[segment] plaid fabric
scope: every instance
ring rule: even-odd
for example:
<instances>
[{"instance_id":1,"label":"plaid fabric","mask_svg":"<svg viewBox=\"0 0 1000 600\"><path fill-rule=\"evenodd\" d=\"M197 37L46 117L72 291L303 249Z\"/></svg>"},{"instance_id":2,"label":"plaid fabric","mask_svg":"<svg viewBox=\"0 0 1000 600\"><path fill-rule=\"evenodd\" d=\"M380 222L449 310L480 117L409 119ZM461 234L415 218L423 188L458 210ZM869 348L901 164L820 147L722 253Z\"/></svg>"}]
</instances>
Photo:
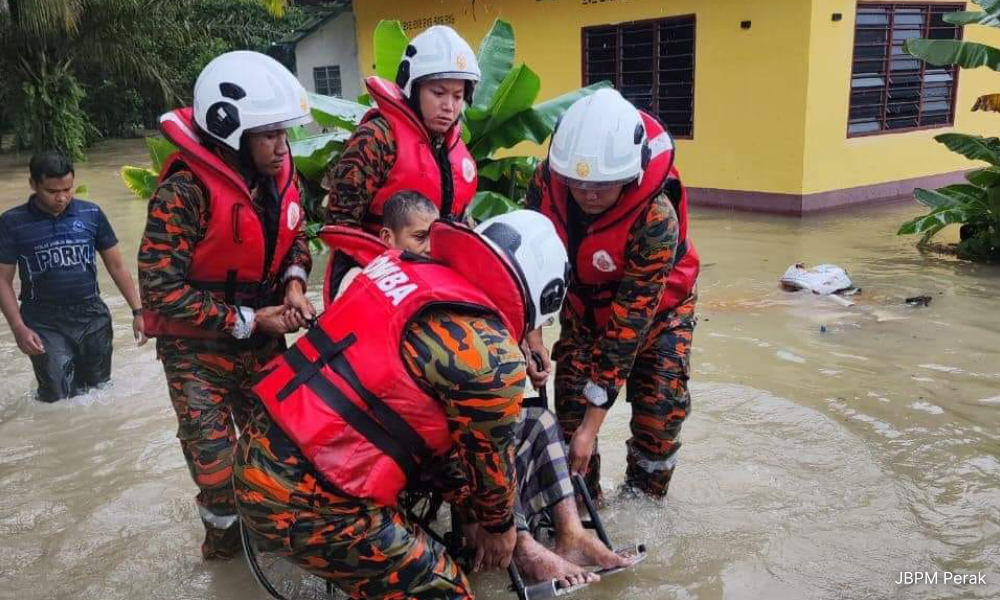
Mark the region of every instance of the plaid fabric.
<instances>
[{"instance_id":1,"label":"plaid fabric","mask_svg":"<svg viewBox=\"0 0 1000 600\"><path fill-rule=\"evenodd\" d=\"M517 452L515 462L518 484L518 492L515 505L515 521L519 530L534 530L544 511L564 499L575 495L570 475L566 448L562 440L562 435L554 415L546 409L534 407L524 407L520 413L517 428Z\"/></svg>"}]
</instances>

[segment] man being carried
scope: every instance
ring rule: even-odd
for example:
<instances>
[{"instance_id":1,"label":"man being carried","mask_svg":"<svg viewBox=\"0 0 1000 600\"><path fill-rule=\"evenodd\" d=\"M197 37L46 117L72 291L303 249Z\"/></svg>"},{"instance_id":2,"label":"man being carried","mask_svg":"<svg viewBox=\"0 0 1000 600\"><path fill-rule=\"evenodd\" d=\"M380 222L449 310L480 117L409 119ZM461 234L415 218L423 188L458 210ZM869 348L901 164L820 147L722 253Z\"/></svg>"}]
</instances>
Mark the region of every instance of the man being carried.
<instances>
[{"instance_id":1,"label":"man being carried","mask_svg":"<svg viewBox=\"0 0 1000 600\"><path fill-rule=\"evenodd\" d=\"M562 434L552 413L541 407L522 407L515 428L517 490L515 514L518 533L514 554L514 560L522 574L529 579L538 581L556 579L568 584L597 581L597 577L587 574L582 567L595 565L605 568L629 566L629 561L608 549L584 529L578 513ZM380 239L387 247L421 256L430 256L430 228L439 214L436 206L418 192L404 191L394 195L385 204ZM421 473L421 488L445 495L452 503L467 501L470 490L457 456L439 470ZM551 511L555 533L555 553L532 538L531 528L546 511ZM332 248L349 248L351 237L362 235L343 227L330 226L321 235ZM347 272L338 286L336 266L331 268L329 286L337 286L339 298L362 269L356 267ZM365 262L363 252L351 259ZM337 255L347 259L346 252L337 251ZM373 253L381 251L379 247L369 251Z\"/></svg>"},{"instance_id":2,"label":"man being carried","mask_svg":"<svg viewBox=\"0 0 1000 600\"><path fill-rule=\"evenodd\" d=\"M481 237L460 225L438 222L431 229L432 261L396 251L378 252L347 292L321 316L316 326L294 348L268 366L256 390L263 404L240 442L235 475L239 511L249 534L263 550L278 553L340 587L353 598L473 598L466 577L452 558L396 506L400 491L419 481L419 475L457 460L470 491L455 500L470 528L475 571L507 566L514 555L518 534L515 526L517 431L525 373L519 342L528 331L557 313L565 290L566 254L548 219L524 210L485 224ZM575 574L567 582L579 583L587 579Z\"/></svg>"}]
</instances>

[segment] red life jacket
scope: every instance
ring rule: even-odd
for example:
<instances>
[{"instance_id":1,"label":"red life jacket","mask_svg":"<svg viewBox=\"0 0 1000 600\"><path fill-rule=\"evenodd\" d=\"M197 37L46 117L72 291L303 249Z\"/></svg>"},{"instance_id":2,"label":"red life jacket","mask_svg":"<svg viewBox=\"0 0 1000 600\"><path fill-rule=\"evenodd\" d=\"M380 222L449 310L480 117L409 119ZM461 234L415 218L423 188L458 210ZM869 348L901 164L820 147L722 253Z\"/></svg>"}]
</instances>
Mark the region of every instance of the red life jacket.
<instances>
[{"instance_id":1,"label":"red life jacket","mask_svg":"<svg viewBox=\"0 0 1000 600\"><path fill-rule=\"evenodd\" d=\"M321 235L325 242L352 255L366 266L350 287L319 318L317 324L289 350L266 366L265 375L253 389L277 424L299 448L326 481L352 497L370 499L384 506L395 506L399 493L432 458L450 454L452 441L442 404L412 377L401 356L401 346L408 324L429 306L449 306L499 315L509 333L520 341L527 325L524 297L516 274L507 262L472 231L460 225L440 221L431 228L432 260L390 250L367 262L373 239L365 234L327 227ZM483 281L482 272L496 274Z\"/></svg>"},{"instance_id":2,"label":"red life jacket","mask_svg":"<svg viewBox=\"0 0 1000 600\"><path fill-rule=\"evenodd\" d=\"M195 288L210 291L215 298L226 303L256 308L271 300L261 294L266 294L267 282L277 277L281 263L298 235L303 217L291 154L287 154L285 161L275 178L281 204L277 240L270 266L266 264L266 242L264 224L252 206L251 193L243 179L216 155L200 143L194 131L192 109L188 107L167 113L161 117L161 129L165 137L180 149L168 158L161 171L159 184L179 169L189 169L209 193L210 218L204 236L195 246L187 275L188 281ZM218 332L201 329L183 321L169 318L152 311L145 311L144 316L146 335L212 338L221 336Z\"/></svg>"},{"instance_id":3,"label":"red life jacket","mask_svg":"<svg viewBox=\"0 0 1000 600\"><path fill-rule=\"evenodd\" d=\"M688 237L688 203L686 189L680 184L679 175L673 164L674 150L669 134L656 118L641 112L652 156L639 184L628 185L619 201L584 229L580 224L575 234L569 218L570 191L558 178L550 177L547 162L543 167L548 183L541 204L541 211L552 220L563 242L567 245L574 268L573 282L569 286L565 308L594 325L599 332L604 329L610 316L610 307L624 274L625 252L630 229L643 210L666 188L674 187L672 197L680 224L677 257L659 305L658 312L670 311L691 294L700 270L700 260L692 242Z\"/></svg>"},{"instance_id":4,"label":"red life jacket","mask_svg":"<svg viewBox=\"0 0 1000 600\"><path fill-rule=\"evenodd\" d=\"M444 218L462 219L476 192L478 179L476 164L461 138L461 127L458 123L446 132L444 142L448 149L448 156L451 167L452 197L443 197L442 175L432 147L431 137L423 123L406 102L399 87L379 77L368 77L365 85L378 105L364 116L362 123L381 115L390 123L397 147L396 158L385 183L376 193L362 223L367 231L377 234L381 226L384 204L395 193L404 190L412 190L421 193L435 204Z\"/></svg>"}]
</instances>

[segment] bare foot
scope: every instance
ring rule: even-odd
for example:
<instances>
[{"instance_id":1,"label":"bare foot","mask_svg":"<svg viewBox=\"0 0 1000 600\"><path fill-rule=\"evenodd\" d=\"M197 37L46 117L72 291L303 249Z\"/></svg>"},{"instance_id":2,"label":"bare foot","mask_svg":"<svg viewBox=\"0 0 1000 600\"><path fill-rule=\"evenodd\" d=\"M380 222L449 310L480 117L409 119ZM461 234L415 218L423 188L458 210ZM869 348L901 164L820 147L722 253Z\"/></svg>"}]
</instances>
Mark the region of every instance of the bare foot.
<instances>
[{"instance_id":1,"label":"bare foot","mask_svg":"<svg viewBox=\"0 0 1000 600\"><path fill-rule=\"evenodd\" d=\"M536 541L530 534L519 532L515 549L514 559L519 570L524 577L530 581L535 582L545 581L554 579L560 581L565 587L597 582L601 579L598 575L586 572L582 567L563 558Z\"/></svg>"},{"instance_id":2,"label":"bare foot","mask_svg":"<svg viewBox=\"0 0 1000 600\"><path fill-rule=\"evenodd\" d=\"M618 554L608 548L596 537L583 530L577 533L564 536L557 540L555 551L561 557L579 566L597 566L603 569L630 567L635 561Z\"/></svg>"}]
</instances>

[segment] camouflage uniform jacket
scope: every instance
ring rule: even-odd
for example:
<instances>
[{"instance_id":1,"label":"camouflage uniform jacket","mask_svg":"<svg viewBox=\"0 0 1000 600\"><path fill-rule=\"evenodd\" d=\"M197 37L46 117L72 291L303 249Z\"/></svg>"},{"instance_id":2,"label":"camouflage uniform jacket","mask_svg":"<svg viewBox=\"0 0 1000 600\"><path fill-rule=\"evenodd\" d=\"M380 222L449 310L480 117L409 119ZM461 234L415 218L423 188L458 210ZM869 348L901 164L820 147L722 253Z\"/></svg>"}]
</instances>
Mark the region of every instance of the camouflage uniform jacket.
<instances>
[{"instance_id":1,"label":"camouflage uniform jacket","mask_svg":"<svg viewBox=\"0 0 1000 600\"><path fill-rule=\"evenodd\" d=\"M207 291L197 289L187 282L187 274L195 248L207 229L210 207L208 192L189 170L181 169L166 178L159 186L149 203L147 223L138 254L139 286L145 308L155 310L167 317L185 320L201 328L230 334L238 318L238 307L217 300ZM298 267L307 275L311 268L311 262L306 235L303 229L283 261L279 273L286 274L292 267ZM272 293L278 290L279 281L271 281ZM264 208L254 205L259 216Z\"/></svg>"},{"instance_id":2,"label":"camouflage uniform jacket","mask_svg":"<svg viewBox=\"0 0 1000 600\"><path fill-rule=\"evenodd\" d=\"M679 221L669 196L661 192L637 217L630 228L626 244L624 274L611 307L611 316L604 331L589 331L585 324L568 322L569 313L564 306L561 318L563 328L562 339L572 338L573 343L592 345L593 364L590 379L609 391L609 397L614 398L628 378L647 333L658 317L657 309L676 256L679 234ZM546 183L540 168L530 182L527 199L528 208L539 211ZM569 293L573 293L573 286L571 282Z\"/></svg>"}]
</instances>

